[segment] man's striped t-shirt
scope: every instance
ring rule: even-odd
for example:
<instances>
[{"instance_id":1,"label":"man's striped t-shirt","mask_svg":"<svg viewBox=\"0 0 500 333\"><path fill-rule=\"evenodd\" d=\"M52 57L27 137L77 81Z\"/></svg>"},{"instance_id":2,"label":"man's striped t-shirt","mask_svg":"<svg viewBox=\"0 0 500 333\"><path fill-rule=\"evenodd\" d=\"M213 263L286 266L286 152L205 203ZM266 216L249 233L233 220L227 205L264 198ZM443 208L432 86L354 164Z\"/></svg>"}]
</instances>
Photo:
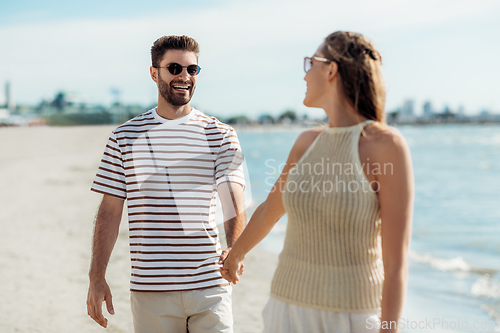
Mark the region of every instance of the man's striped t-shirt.
<instances>
[{"instance_id":1,"label":"man's striped t-shirt","mask_svg":"<svg viewBox=\"0 0 500 333\"><path fill-rule=\"evenodd\" d=\"M110 195L127 200L132 268L131 291L169 291L192 290L229 284L220 276L218 261L221 250L215 218L217 187L225 182L235 182L245 186L243 170L243 157L237 136L233 128L194 109L186 116L172 120L165 119L157 114L156 109L152 109L118 127L110 134L98 171L91 189L96 192Z\"/></svg>"}]
</instances>

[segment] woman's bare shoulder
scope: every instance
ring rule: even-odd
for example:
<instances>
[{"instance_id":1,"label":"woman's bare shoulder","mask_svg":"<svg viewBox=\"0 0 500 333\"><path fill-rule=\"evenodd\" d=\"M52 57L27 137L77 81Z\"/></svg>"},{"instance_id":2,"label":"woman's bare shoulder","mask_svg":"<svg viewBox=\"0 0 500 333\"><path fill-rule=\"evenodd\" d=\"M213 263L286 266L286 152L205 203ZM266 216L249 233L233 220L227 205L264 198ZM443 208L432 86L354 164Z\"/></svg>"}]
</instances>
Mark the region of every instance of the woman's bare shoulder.
<instances>
[{"instance_id":1,"label":"woman's bare shoulder","mask_svg":"<svg viewBox=\"0 0 500 333\"><path fill-rule=\"evenodd\" d=\"M312 144L320 133L327 127L325 126L308 129L300 133L295 142L290 154L292 159L290 160L293 162L297 162Z\"/></svg>"},{"instance_id":2,"label":"woman's bare shoulder","mask_svg":"<svg viewBox=\"0 0 500 333\"><path fill-rule=\"evenodd\" d=\"M297 138L296 142L303 142L314 141L317 136L327 127L325 126L321 126L319 127L311 128L301 132Z\"/></svg>"},{"instance_id":3,"label":"woman's bare shoulder","mask_svg":"<svg viewBox=\"0 0 500 333\"><path fill-rule=\"evenodd\" d=\"M317 137L326 127L327 126L323 126L319 127L308 129L300 133L295 142L295 145L302 149L303 149L307 150L312 143L314 142Z\"/></svg>"},{"instance_id":4,"label":"woman's bare shoulder","mask_svg":"<svg viewBox=\"0 0 500 333\"><path fill-rule=\"evenodd\" d=\"M409 154L409 148L405 138L397 128L376 122L368 125L365 128L365 132L364 141L371 151L380 158L387 159L392 159L404 155Z\"/></svg>"}]
</instances>

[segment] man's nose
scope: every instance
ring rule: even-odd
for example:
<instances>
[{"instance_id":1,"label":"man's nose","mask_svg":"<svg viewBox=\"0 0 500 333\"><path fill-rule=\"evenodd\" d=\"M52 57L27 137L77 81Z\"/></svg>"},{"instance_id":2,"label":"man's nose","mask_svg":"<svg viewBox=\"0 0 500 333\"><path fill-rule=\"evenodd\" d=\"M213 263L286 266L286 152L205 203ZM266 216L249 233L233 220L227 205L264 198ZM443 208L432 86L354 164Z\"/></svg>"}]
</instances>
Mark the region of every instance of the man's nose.
<instances>
[{"instance_id":1,"label":"man's nose","mask_svg":"<svg viewBox=\"0 0 500 333\"><path fill-rule=\"evenodd\" d=\"M190 76L187 71L187 68L182 68L181 73L178 74L178 77L183 78L181 79L187 80Z\"/></svg>"}]
</instances>

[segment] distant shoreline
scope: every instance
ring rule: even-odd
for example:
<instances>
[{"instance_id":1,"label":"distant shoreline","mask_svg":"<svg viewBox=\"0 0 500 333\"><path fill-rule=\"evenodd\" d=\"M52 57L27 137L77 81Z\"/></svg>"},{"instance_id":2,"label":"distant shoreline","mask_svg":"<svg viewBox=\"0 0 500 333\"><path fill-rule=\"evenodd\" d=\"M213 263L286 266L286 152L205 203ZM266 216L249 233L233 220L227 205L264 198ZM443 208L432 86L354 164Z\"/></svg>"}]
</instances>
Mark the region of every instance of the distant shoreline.
<instances>
[{"instance_id":1,"label":"distant shoreline","mask_svg":"<svg viewBox=\"0 0 500 333\"><path fill-rule=\"evenodd\" d=\"M317 127L322 126L327 126L327 123L321 122L305 124L238 124L230 125L237 130L251 131L254 132L261 131L259 132L280 131L290 131L299 130ZM481 126L500 125L500 121L496 121L492 122L451 122L435 123L431 122L427 123L419 122L392 123L388 123L389 126L397 127L400 126L418 126L418 127L442 125L468 125Z\"/></svg>"},{"instance_id":2,"label":"distant shoreline","mask_svg":"<svg viewBox=\"0 0 500 333\"><path fill-rule=\"evenodd\" d=\"M22 127L45 126L57 127L74 126L101 125L119 125L124 123L134 117L131 114L127 115L98 112L92 113L61 113L48 116L42 116L35 114L13 114L7 117L0 118L0 127ZM391 126L404 126L408 125L415 126L440 125L450 124L463 125L496 125L500 124L500 115L488 115L484 116L464 117L452 116L442 117L438 115L429 118L423 117L415 117L398 119L391 114L386 114L386 121ZM236 119L239 117L233 117L228 119L220 118L222 122L239 129L256 129L261 130L294 129L309 128L327 125L326 118L320 119L295 118L294 120L287 118L264 122L260 120L240 119Z\"/></svg>"}]
</instances>

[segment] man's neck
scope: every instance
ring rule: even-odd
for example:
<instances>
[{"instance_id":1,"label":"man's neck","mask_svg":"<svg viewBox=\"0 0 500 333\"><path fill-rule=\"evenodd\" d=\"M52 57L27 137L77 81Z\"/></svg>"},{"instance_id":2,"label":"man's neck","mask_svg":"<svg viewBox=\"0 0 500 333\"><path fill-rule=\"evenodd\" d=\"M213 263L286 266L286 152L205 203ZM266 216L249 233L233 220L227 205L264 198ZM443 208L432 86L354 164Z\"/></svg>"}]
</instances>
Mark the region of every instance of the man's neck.
<instances>
[{"instance_id":1,"label":"man's neck","mask_svg":"<svg viewBox=\"0 0 500 333\"><path fill-rule=\"evenodd\" d=\"M160 98L158 102L157 112L159 116L160 116L167 119L173 120L185 116L191 112L192 108L189 103L186 104L182 106L175 106L165 101L164 99Z\"/></svg>"}]
</instances>

